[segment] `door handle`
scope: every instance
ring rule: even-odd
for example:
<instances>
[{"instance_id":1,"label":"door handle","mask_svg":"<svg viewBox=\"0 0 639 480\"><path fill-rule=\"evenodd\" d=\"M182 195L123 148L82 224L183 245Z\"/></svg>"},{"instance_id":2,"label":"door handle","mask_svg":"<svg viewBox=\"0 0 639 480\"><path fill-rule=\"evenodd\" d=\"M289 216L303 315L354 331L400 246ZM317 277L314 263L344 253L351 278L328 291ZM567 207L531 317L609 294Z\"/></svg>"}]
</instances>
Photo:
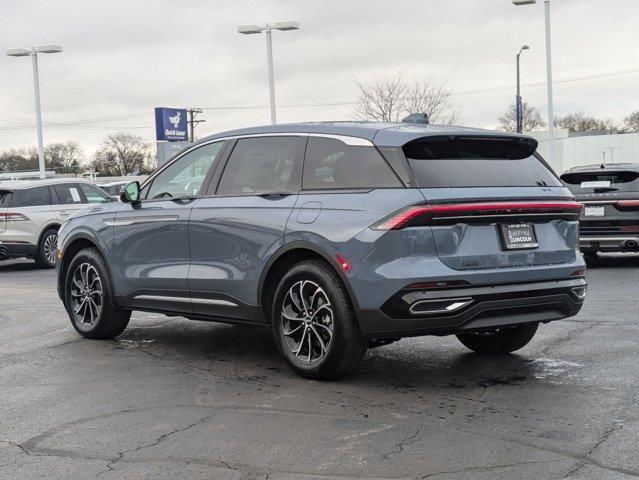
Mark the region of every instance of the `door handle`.
<instances>
[{"instance_id":1,"label":"door handle","mask_svg":"<svg viewBox=\"0 0 639 480\"><path fill-rule=\"evenodd\" d=\"M257 195L259 196L266 199L276 199L286 197L292 195L292 193L290 192L268 192L270 193L265 193Z\"/></svg>"},{"instance_id":2,"label":"door handle","mask_svg":"<svg viewBox=\"0 0 639 480\"><path fill-rule=\"evenodd\" d=\"M59 214L63 216L68 216L70 213L66 211L59 211Z\"/></svg>"}]
</instances>

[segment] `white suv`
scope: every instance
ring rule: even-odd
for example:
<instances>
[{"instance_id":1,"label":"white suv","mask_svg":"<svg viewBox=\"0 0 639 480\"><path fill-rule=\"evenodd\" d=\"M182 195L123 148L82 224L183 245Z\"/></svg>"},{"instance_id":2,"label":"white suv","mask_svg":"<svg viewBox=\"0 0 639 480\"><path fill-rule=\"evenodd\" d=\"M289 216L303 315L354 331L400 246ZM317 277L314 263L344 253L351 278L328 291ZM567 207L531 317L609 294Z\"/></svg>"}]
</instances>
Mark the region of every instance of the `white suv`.
<instances>
[{"instance_id":1,"label":"white suv","mask_svg":"<svg viewBox=\"0 0 639 480\"><path fill-rule=\"evenodd\" d=\"M111 201L109 195L85 180L69 178L29 181L8 181L0 182L0 260L15 257L24 257L33 258L38 266L52 269L55 265L55 256L58 230L61 224L74 213L93 203L103 203Z\"/></svg>"}]
</instances>

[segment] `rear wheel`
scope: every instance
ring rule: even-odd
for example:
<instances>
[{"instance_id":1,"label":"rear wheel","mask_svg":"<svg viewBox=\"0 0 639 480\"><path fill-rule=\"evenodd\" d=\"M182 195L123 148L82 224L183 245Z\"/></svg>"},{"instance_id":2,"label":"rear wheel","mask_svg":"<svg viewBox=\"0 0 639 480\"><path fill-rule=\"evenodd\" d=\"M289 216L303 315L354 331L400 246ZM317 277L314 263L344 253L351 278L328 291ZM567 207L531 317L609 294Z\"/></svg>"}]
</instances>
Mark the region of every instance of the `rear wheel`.
<instances>
[{"instance_id":1,"label":"rear wheel","mask_svg":"<svg viewBox=\"0 0 639 480\"><path fill-rule=\"evenodd\" d=\"M272 312L273 329L277 346L291 368L298 374L307 378L322 379L330 379L338 377L353 369L365 355L368 343L360 332L348 294L341 280L334 270L326 262L317 260L308 260L293 266L284 276L276 289Z\"/></svg>"},{"instance_id":2,"label":"rear wheel","mask_svg":"<svg viewBox=\"0 0 639 480\"><path fill-rule=\"evenodd\" d=\"M478 353L495 354L506 354L520 349L530 342L537 330L539 324L532 324L481 332L456 335L460 342L468 348Z\"/></svg>"},{"instance_id":3,"label":"rear wheel","mask_svg":"<svg viewBox=\"0 0 639 480\"><path fill-rule=\"evenodd\" d=\"M41 237L34 259L37 266L41 268L46 268L50 269L55 267L55 260L58 235L58 231L55 229L47 229Z\"/></svg>"},{"instance_id":4,"label":"rear wheel","mask_svg":"<svg viewBox=\"0 0 639 480\"><path fill-rule=\"evenodd\" d=\"M119 307L114 299L112 284L109 272L100 254L94 248L86 248L77 253L70 263L66 273L65 284L65 306L73 326L78 333L86 338L97 339L105 339L112 338L122 333L128 324L132 312Z\"/></svg>"}]
</instances>

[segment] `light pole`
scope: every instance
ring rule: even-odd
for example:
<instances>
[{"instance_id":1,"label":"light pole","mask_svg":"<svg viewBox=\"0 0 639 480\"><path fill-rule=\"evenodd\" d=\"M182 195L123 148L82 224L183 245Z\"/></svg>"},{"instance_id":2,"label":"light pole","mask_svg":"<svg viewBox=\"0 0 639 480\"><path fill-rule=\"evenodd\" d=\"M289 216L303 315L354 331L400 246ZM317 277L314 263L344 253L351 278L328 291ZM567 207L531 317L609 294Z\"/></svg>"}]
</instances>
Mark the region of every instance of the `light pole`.
<instances>
[{"instance_id":1,"label":"light pole","mask_svg":"<svg viewBox=\"0 0 639 480\"><path fill-rule=\"evenodd\" d=\"M237 27L237 31L242 34L255 34L265 32L266 36L269 88L271 123L276 125L276 117L275 94L274 81L273 64L272 41L271 31L274 29L283 31L299 29L299 23L295 21L284 21L282 22L268 23L262 26L256 25L242 25Z\"/></svg>"},{"instance_id":2,"label":"light pole","mask_svg":"<svg viewBox=\"0 0 639 480\"><path fill-rule=\"evenodd\" d=\"M516 106L515 110L516 114L516 129L517 133L522 133L523 129L523 103L521 98L520 89L520 57L523 51L529 49L529 45L523 45L520 49L516 56Z\"/></svg>"},{"instance_id":3,"label":"light pole","mask_svg":"<svg viewBox=\"0 0 639 480\"><path fill-rule=\"evenodd\" d=\"M41 115L40 96L39 82L38 65L37 57L38 53L58 53L62 52L62 47L57 45L43 45L29 48L22 48L10 49L6 51L7 55L16 57L31 56L32 60L35 98L36 118L38 145L39 167L39 172L41 180L45 178L45 168L43 142L42 121Z\"/></svg>"},{"instance_id":4,"label":"light pole","mask_svg":"<svg viewBox=\"0 0 639 480\"><path fill-rule=\"evenodd\" d=\"M553 100L552 66L551 49L550 9L550 0L544 0L545 16L546 67L547 75L547 98L549 142L549 160L559 171L559 165L554 165L556 156L555 147L554 117ZM517 6L533 4L537 4L537 0L512 0L512 3Z\"/></svg>"}]
</instances>

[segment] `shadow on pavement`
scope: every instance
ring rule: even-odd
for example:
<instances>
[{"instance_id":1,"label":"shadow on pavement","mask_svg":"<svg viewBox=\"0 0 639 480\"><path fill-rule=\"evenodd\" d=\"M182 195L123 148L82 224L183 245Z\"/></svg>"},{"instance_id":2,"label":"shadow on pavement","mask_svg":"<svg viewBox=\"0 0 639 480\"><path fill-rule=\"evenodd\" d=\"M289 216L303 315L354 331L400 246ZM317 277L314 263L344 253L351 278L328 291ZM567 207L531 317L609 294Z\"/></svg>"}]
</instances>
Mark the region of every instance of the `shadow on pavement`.
<instances>
[{"instance_id":1,"label":"shadow on pavement","mask_svg":"<svg viewBox=\"0 0 639 480\"><path fill-rule=\"evenodd\" d=\"M586 257L586 261L588 268L635 268L639 267L639 255L631 253L613 254L603 254L599 253L596 257Z\"/></svg>"}]
</instances>

